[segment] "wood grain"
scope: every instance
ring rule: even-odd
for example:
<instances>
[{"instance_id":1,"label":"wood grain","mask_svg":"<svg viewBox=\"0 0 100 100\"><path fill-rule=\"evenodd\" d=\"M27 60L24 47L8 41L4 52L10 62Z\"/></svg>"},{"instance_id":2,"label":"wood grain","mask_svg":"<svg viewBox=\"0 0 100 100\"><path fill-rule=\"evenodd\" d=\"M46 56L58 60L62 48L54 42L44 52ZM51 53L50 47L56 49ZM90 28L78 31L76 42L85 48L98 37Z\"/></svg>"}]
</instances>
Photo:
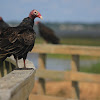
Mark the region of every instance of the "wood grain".
<instances>
[{"instance_id":1,"label":"wood grain","mask_svg":"<svg viewBox=\"0 0 100 100\"><path fill-rule=\"evenodd\" d=\"M38 53L42 53L55 54L61 54L76 55L81 55L96 56L100 56L100 47L92 46L80 46L66 45L61 45L47 44L37 44L33 47L35 48L30 52Z\"/></svg>"},{"instance_id":2,"label":"wood grain","mask_svg":"<svg viewBox=\"0 0 100 100\"><path fill-rule=\"evenodd\" d=\"M32 70L15 70L10 73L4 77L0 79L0 100L26 100L28 97L34 85L34 80L35 70L31 69Z\"/></svg>"}]
</instances>

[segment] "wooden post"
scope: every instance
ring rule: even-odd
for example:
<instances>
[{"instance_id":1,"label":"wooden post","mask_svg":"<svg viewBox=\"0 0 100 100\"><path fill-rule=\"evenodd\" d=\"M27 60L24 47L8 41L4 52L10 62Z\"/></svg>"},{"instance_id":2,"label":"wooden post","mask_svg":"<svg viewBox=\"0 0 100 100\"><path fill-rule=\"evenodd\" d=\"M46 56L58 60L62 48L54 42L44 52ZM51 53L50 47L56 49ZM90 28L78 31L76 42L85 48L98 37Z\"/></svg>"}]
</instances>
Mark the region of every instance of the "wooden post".
<instances>
[{"instance_id":1,"label":"wooden post","mask_svg":"<svg viewBox=\"0 0 100 100\"><path fill-rule=\"evenodd\" d=\"M0 100L28 100L26 99L30 96L29 95L33 88L35 79L35 72L37 72L33 69L26 70L22 70L18 69L19 70L15 70L8 74L2 78L0 78Z\"/></svg>"},{"instance_id":2,"label":"wooden post","mask_svg":"<svg viewBox=\"0 0 100 100\"><path fill-rule=\"evenodd\" d=\"M2 72L3 62L0 60L0 77L4 76L2 74Z\"/></svg>"},{"instance_id":3,"label":"wooden post","mask_svg":"<svg viewBox=\"0 0 100 100\"><path fill-rule=\"evenodd\" d=\"M5 61L1 61L0 59L0 71L1 77L3 77L5 73L4 74L5 66Z\"/></svg>"},{"instance_id":4,"label":"wooden post","mask_svg":"<svg viewBox=\"0 0 100 100\"><path fill-rule=\"evenodd\" d=\"M17 67L15 65L11 64L12 70L12 71Z\"/></svg>"},{"instance_id":5,"label":"wooden post","mask_svg":"<svg viewBox=\"0 0 100 100\"><path fill-rule=\"evenodd\" d=\"M7 72L7 74L11 72L12 70L11 66L11 62L5 61L6 68Z\"/></svg>"},{"instance_id":6,"label":"wooden post","mask_svg":"<svg viewBox=\"0 0 100 100\"><path fill-rule=\"evenodd\" d=\"M80 96L80 94L78 82L74 81L72 81L72 93L71 91L72 95L71 94L72 98L73 99L78 99L79 100ZM79 55L72 55L71 67L72 69L71 68L72 72L80 71L78 70L80 70L79 61Z\"/></svg>"},{"instance_id":7,"label":"wooden post","mask_svg":"<svg viewBox=\"0 0 100 100\"><path fill-rule=\"evenodd\" d=\"M45 86L45 79L41 78L39 78L38 85L38 93L41 94L45 94L46 93ZM40 69L45 69L46 59L46 54L39 54L39 58L38 63L39 66L37 67Z\"/></svg>"},{"instance_id":8,"label":"wooden post","mask_svg":"<svg viewBox=\"0 0 100 100\"><path fill-rule=\"evenodd\" d=\"M0 70L1 74L0 72L1 76L2 77L11 72L12 71L11 64L10 62L6 61L0 61Z\"/></svg>"},{"instance_id":9,"label":"wooden post","mask_svg":"<svg viewBox=\"0 0 100 100\"><path fill-rule=\"evenodd\" d=\"M7 75L6 65L6 61L3 61L3 64L4 76Z\"/></svg>"}]
</instances>

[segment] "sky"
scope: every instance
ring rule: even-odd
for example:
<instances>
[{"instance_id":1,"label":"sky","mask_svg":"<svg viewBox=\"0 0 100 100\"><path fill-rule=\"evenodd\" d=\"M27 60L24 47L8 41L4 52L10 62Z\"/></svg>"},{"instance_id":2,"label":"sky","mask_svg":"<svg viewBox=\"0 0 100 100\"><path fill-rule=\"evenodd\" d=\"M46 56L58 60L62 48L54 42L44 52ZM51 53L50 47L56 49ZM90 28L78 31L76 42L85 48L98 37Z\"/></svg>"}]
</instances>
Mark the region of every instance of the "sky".
<instances>
[{"instance_id":1,"label":"sky","mask_svg":"<svg viewBox=\"0 0 100 100\"><path fill-rule=\"evenodd\" d=\"M39 11L43 17L43 22L78 22L95 23L100 23L100 0L1 0L0 3L0 16L2 16L5 21L20 21L24 19L26 16L27 18L31 10L35 9ZM38 17L36 20L40 20Z\"/></svg>"}]
</instances>

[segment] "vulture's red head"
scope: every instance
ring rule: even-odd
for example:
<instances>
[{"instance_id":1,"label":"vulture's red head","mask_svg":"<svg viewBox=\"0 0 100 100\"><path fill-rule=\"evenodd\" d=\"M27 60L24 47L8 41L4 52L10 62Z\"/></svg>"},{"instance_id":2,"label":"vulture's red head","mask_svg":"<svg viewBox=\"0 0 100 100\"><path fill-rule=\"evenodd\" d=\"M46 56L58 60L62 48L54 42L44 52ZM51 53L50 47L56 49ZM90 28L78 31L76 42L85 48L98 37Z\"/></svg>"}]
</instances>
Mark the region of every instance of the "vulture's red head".
<instances>
[{"instance_id":1,"label":"vulture's red head","mask_svg":"<svg viewBox=\"0 0 100 100\"><path fill-rule=\"evenodd\" d=\"M37 17L42 19L42 17L40 13L36 10L32 10L29 15L29 16L31 19L35 19Z\"/></svg>"},{"instance_id":2,"label":"vulture's red head","mask_svg":"<svg viewBox=\"0 0 100 100\"><path fill-rule=\"evenodd\" d=\"M3 20L1 16L0 19L1 22Z\"/></svg>"}]
</instances>

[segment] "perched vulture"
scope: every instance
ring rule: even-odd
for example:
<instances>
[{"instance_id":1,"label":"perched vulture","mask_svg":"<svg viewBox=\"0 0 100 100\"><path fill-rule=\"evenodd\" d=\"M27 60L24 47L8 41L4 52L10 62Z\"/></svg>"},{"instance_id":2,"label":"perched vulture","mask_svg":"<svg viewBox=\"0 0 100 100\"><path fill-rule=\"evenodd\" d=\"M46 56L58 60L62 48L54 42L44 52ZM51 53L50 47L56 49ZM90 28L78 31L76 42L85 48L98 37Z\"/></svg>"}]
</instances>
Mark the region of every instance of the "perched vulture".
<instances>
[{"instance_id":1,"label":"perched vulture","mask_svg":"<svg viewBox=\"0 0 100 100\"><path fill-rule=\"evenodd\" d=\"M18 59L19 59L23 58L24 64L24 68L26 68L25 62L27 55L28 52L31 51L34 46L36 35L36 34L33 29L34 21L35 18L38 17L42 19L42 17L40 13L36 10L32 10L29 15L29 17L23 19L23 21L18 25L20 26L14 27L9 27L5 29L3 29L1 34L0 35L0 59L5 60L6 58L7 57L11 55L14 55L14 57L16 60L16 65L18 68Z\"/></svg>"},{"instance_id":2,"label":"perched vulture","mask_svg":"<svg viewBox=\"0 0 100 100\"><path fill-rule=\"evenodd\" d=\"M0 34L2 30L3 29L9 27L9 25L5 22L4 21L2 17L0 17Z\"/></svg>"},{"instance_id":3,"label":"perched vulture","mask_svg":"<svg viewBox=\"0 0 100 100\"><path fill-rule=\"evenodd\" d=\"M40 22L36 22L36 23L38 26L39 31L40 35L47 43L58 44L60 43L60 39L54 34L54 31Z\"/></svg>"}]
</instances>

